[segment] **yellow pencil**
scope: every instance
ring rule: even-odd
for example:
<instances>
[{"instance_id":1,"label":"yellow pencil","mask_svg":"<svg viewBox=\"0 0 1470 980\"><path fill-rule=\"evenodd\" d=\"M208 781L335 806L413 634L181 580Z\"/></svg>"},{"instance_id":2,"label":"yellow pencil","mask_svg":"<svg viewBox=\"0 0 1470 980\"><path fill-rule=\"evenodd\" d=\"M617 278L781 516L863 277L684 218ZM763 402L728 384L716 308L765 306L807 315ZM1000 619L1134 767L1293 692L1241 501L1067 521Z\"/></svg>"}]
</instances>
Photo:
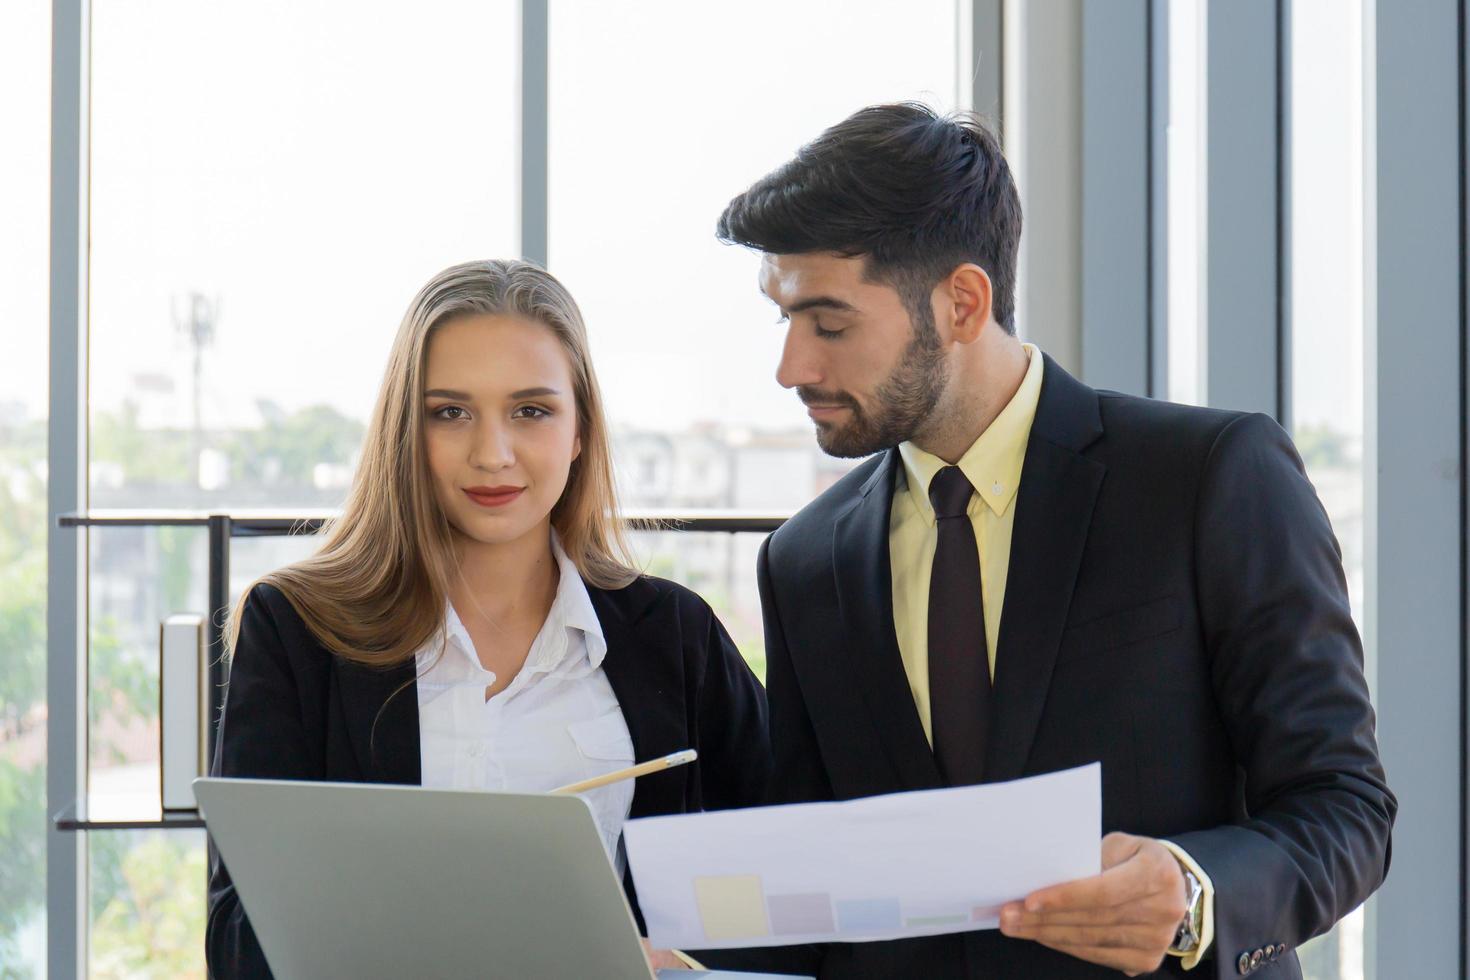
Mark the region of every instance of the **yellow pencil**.
<instances>
[{"instance_id":1,"label":"yellow pencil","mask_svg":"<svg viewBox=\"0 0 1470 980\"><path fill-rule=\"evenodd\" d=\"M550 794L575 794L610 784L621 780L634 778L691 763L697 759L697 751L693 749L686 749L652 760L586 780L570 784L551 790Z\"/></svg>"}]
</instances>

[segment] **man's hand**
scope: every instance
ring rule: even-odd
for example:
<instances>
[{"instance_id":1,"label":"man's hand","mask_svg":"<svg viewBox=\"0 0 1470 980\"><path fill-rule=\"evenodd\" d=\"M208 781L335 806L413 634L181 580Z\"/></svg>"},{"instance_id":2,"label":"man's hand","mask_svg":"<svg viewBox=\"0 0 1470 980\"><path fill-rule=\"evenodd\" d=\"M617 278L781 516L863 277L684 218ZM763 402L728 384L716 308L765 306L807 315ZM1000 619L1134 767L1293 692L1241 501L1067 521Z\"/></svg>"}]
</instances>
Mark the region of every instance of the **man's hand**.
<instances>
[{"instance_id":1,"label":"man's hand","mask_svg":"<svg viewBox=\"0 0 1470 980\"><path fill-rule=\"evenodd\" d=\"M1154 839L1113 832L1102 839L1102 874L1042 889L1001 909L1000 928L1005 935L1034 941L1080 959L1121 970L1131 977L1158 970L1186 911L1187 889L1182 870L1171 852Z\"/></svg>"},{"instance_id":2,"label":"man's hand","mask_svg":"<svg viewBox=\"0 0 1470 980\"><path fill-rule=\"evenodd\" d=\"M688 965L668 950L654 949L646 938L641 939L647 961L654 970L666 969L685 970L691 969Z\"/></svg>"}]
</instances>

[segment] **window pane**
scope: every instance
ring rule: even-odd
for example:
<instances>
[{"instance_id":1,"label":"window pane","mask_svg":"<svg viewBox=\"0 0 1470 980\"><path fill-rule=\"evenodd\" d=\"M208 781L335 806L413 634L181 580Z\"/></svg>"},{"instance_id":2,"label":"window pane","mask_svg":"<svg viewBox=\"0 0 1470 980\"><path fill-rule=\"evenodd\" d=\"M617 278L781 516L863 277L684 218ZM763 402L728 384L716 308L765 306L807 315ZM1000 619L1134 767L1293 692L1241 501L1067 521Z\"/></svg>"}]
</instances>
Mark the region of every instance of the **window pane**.
<instances>
[{"instance_id":1,"label":"window pane","mask_svg":"<svg viewBox=\"0 0 1470 980\"><path fill-rule=\"evenodd\" d=\"M1205 298L1201 288L1205 227L1203 222L1205 114L1204 110L1205 50L1205 10L1196 0L1168 0L1168 119L1166 133L1167 295L1167 400L1200 406L1205 403L1203 359L1205 351Z\"/></svg>"},{"instance_id":2,"label":"window pane","mask_svg":"<svg viewBox=\"0 0 1470 980\"><path fill-rule=\"evenodd\" d=\"M1364 592L1364 294L1363 61L1362 10L1360 4L1328 0L1296 0L1291 4L1290 105L1290 262L1291 412L1293 436L1341 544L1353 613L1361 633ZM1363 911L1359 908L1329 933L1302 948L1303 969L1309 980L1360 980L1364 974ZM1368 677L1373 678L1373 651L1368 650Z\"/></svg>"},{"instance_id":3,"label":"window pane","mask_svg":"<svg viewBox=\"0 0 1470 980\"><path fill-rule=\"evenodd\" d=\"M760 533L657 532L633 534L632 543L642 570L650 574L673 580L694 590L711 606L746 661L761 680L765 678L765 650L756 574L756 559L765 535Z\"/></svg>"},{"instance_id":4,"label":"window pane","mask_svg":"<svg viewBox=\"0 0 1470 980\"><path fill-rule=\"evenodd\" d=\"M516 5L450 0L373 8L345 2L194 3L189 0L97 0L92 9L91 405L93 414L92 503L94 507L337 505L399 320L416 289L451 262L518 253L517 148L519 31Z\"/></svg>"},{"instance_id":5,"label":"window pane","mask_svg":"<svg viewBox=\"0 0 1470 980\"><path fill-rule=\"evenodd\" d=\"M4 339L4 356L0 356L0 664L0 824L0 972L12 977L46 976L45 842L46 768L47 383L51 4L42 0L21 0L0 5L0 122L0 253L0 332Z\"/></svg>"},{"instance_id":6,"label":"window pane","mask_svg":"<svg viewBox=\"0 0 1470 980\"><path fill-rule=\"evenodd\" d=\"M205 975L204 938L206 912L206 849L203 831L161 832L92 832L88 835L91 887L89 973L94 980L201 977Z\"/></svg>"},{"instance_id":7,"label":"window pane","mask_svg":"<svg viewBox=\"0 0 1470 980\"><path fill-rule=\"evenodd\" d=\"M175 613L206 613L206 533L200 529L184 527L121 527L94 529L89 536L89 562L88 759L89 815L95 818L157 819L160 812L159 787L160 705L159 672L159 629L164 619Z\"/></svg>"},{"instance_id":8,"label":"window pane","mask_svg":"<svg viewBox=\"0 0 1470 980\"><path fill-rule=\"evenodd\" d=\"M444 0L365 11L352 3L193 3L186 0L98 0L92 5L90 502L93 507L330 508L341 502L397 323L413 294L435 271L456 261L518 253L517 144L519 31L516 5ZM205 611L205 534L195 528L108 529L92 535L89 697L93 813L145 816L158 813L158 629L169 613ZM99 975L200 975L204 908L202 835L102 835L92 840L92 970Z\"/></svg>"},{"instance_id":9,"label":"window pane","mask_svg":"<svg viewBox=\"0 0 1470 980\"><path fill-rule=\"evenodd\" d=\"M654 499L641 491L646 482L629 470L630 445L648 433L678 434L671 444L673 472L702 464L684 458L685 449L718 466L718 448L745 445L762 433L790 435L804 456L820 455L800 402L773 381L783 335L775 310L756 290L757 256L714 240L715 221L730 199L824 129L868 103L917 99L945 112L956 107L970 73L957 71L959 14L955 0L929 0L898 6L882 1L799 3L764 0L732 6L662 1L636 4L551 3L550 263L583 307L610 413L620 430L620 465L629 505L698 505L696 497L725 507L799 507L815 494L820 466L808 462L794 479L734 483L735 467L725 466L721 483L696 480Z\"/></svg>"}]
</instances>

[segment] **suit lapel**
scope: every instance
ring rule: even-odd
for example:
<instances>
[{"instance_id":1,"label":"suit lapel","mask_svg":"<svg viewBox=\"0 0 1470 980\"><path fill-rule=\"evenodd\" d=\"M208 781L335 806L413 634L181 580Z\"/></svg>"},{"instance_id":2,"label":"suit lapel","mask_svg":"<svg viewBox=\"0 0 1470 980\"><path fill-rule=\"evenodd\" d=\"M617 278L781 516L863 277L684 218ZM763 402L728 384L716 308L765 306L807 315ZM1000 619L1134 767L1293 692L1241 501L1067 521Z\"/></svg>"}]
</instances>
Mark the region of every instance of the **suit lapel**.
<instances>
[{"instance_id":1,"label":"suit lapel","mask_svg":"<svg viewBox=\"0 0 1470 980\"><path fill-rule=\"evenodd\" d=\"M601 666L618 701L629 730L636 762L646 761L689 747L682 667L682 645L671 617L659 613L673 608L669 604L650 610L659 594L654 587L640 578L623 589L609 591L588 587L608 648ZM629 818L654 814L683 812L687 788L696 766L690 766L637 779Z\"/></svg>"},{"instance_id":2,"label":"suit lapel","mask_svg":"<svg viewBox=\"0 0 1470 980\"><path fill-rule=\"evenodd\" d=\"M374 782L418 785L422 783L416 665L413 659L388 670L370 668L336 659L334 663L339 680L342 704L352 746L365 779Z\"/></svg>"},{"instance_id":3,"label":"suit lapel","mask_svg":"<svg viewBox=\"0 0 1470 980\"><path fill-rule=\"evenodd\" d=\"M894 625L889 540L890 513L899 456L896 450L889 450L863 488L854 506L834 522L833 558L840 618L855 679L870 712L887 755L904 789L936 788L943 785L913 699L899 649Z\"/></svg>"},{"instance_id":4,"label":"suit lapel","mask_svg":"<svg viewBox=\"0 0 1470 980\"><path fill-rule=\"evenodd\" d=\"M1041 718L1096 500L1106 467L1079 453L1102 434L1097 395L1047 358L1041 395L1026 452L1018 494L997 652L994 709L986 756L985 781L1005 781L1022 775Z\"/></svg>"}]
</instances>

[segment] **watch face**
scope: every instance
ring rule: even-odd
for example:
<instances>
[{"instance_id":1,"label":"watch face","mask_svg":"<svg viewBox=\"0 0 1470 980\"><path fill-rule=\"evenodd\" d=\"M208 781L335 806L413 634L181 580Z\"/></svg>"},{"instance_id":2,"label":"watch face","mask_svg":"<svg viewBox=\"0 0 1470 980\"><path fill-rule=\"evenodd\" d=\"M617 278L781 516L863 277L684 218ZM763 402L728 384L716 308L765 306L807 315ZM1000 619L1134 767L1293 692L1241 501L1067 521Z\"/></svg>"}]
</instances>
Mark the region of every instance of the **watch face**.
<instances>
[{"instance_id":1,"label":"watch face","mask_svg":"<svg viewBox=\"0 0 1470 980\"><path fill-rule=\"evenodd\" d=\"M1183 954L1191 953L1200 942L1200 921L1202 910L1203 887L1194 874L1186 868L1182 868L1188 892L1187 907L1183 918L1178 927L1171 951Z\"/></svg>"}]
</instances>

